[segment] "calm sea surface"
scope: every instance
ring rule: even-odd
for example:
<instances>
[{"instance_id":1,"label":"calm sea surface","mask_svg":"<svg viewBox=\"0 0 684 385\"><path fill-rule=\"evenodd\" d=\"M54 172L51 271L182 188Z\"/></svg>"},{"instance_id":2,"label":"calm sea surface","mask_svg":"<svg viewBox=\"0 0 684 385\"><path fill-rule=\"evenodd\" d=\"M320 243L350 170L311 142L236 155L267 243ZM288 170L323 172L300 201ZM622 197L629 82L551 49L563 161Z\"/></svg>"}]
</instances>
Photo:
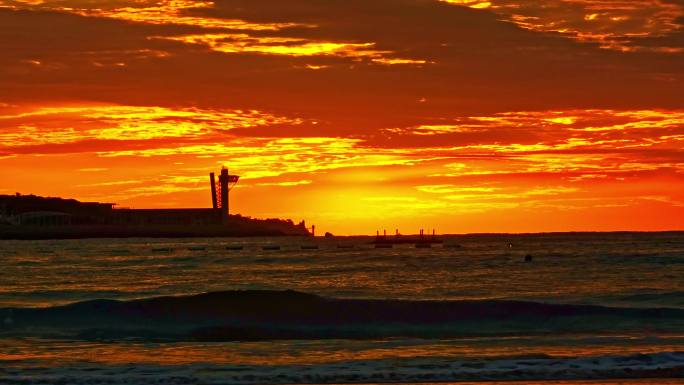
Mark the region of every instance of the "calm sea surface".
<instances>
[{"instance_id":1,"label":"calm sea surface","mask_svg":"<svg viewBox=\"0 0 684 385\"><path fill-rule=\"evenodd\" d=\"M684 374L684 318L678 316L684 309L684 233L634 234L595 234L491 235L444 237L445 243L426 250L403 244L390 249L374 249L369 238L310 239L306 238L176 239L109 239L37 241L0 241L0 309L5 308L0 326L0 384L69 383L164 383L195 384L436 382L467 380L546 380L545 384L560 384L569 379L593 380L592 384L649 383L675 384ZM21 327L13 316L22 308L45 308L98 299L128 300L245 289L254 290L294 290L329 298L389 300L476 301L493 307L501 300L573 305L594 305L625 309L674 309L670 319L657 323L604 322L594 318L578 318L570 331L557 327L557 319L530 320L524 330L537 329L541 332L496 333L491 331L447 338L404 337L352 339L330 338L245 341L152 340L143 338L84 338L37 334L29 327ZM281 250L263 250L277 244ZM658 376L658 381L640 379ZM637 383L619 379L636 378Z\"/></svg>"}]
</instances>

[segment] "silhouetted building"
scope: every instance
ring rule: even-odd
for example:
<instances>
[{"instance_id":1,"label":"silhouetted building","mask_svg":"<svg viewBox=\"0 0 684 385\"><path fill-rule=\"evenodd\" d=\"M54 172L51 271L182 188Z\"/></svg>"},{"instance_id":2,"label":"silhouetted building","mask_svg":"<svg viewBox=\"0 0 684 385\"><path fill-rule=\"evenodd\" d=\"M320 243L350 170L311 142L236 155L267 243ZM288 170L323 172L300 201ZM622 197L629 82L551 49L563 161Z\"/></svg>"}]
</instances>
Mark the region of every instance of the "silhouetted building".
<instances>
[{"instance_id":1,"label":"silhouetted building","mask_svg":"<svg viewBox=\"0 0 684 385\"><path fill-rule=\"evenodd\" d=\"M214 179L214 173L210 174L211 182L212 208L162 209L114 209L115 204L91 202L81 202L73 199L51 198L20 194L0 196L0 223L19 225L48 226L97 224L164 225L208 225L227 224L229 216L229 192L239 179L238 175L229 175L228 169L223 167L217 184Z\"/></svg>"},{"instance_id":2,"label":"silhouetted building","mask_svg":"<svg viewBox=\"0 0 684 385\"><path fill-rule=\"evenodd\" d=\"M206 209L202 208L191 208L187 209L116 209L112 211L109 223L116 224L141 225L186 225L190 226L207 225L217 225L223 223L221 212L219 210L210 208Z\"/></svg>"},{"instance_id":3,"label":"silhouetted building","mask_svg":"<svg viewBox=\"0 0 684 385\"><path fill-rule=\"evenodd\" d=\"M0 238L21 238L58 237L105 236L225 236L266 235L305 235L309 234L303 221L296 225L290 220L271 219L261 220L229 214L229 192L239 179L238 175L229 175L228 168L223 167L217 182L214 173L210 173L212 208L150 209L117 209L113 203L81 202L73 199L49 198L32 195L0 195Z\"/></svg>"},{"instance_id":4,"label":"silhouetted building","mask_svg":"<svg viewBox=\"0 0 684 385\"><path fill-rule=\"evenodd\" d=\"M17 193L16 195L0 195L0 223L16 225L31 225L40 226L63 225L95 224L106 223L113 210L114 203L81 202L73 199L52 198L48 198L32 195L22 195Z\"/></svg>"},{"instance_id":5,"label":"silhouetted building","mask_svg":"<svg viewBox=\"0 0 684 385\"><path fill-rule=\"evenodd\" d=\"M235 175L229 175L229 170L225 167L223 167L220 174L218 184L215 181L215 177L214 173L210 173L210 178L212 198L212 208L221 210L222 218L223 223L227 223L229 216L229 192L239 180L239 176Z\"/></svg>"}]
</instances>

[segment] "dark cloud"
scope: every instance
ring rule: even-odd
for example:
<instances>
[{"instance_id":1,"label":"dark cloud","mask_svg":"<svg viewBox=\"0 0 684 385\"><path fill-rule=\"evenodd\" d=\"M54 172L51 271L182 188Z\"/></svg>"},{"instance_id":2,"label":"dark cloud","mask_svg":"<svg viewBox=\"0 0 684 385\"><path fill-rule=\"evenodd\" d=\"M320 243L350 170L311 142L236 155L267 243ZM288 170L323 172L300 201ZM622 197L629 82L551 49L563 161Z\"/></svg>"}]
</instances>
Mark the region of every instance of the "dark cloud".
<instances>
[{"instance_id":1,"label":"dark cloud","mask_svg":"<svg viewBox=\"0 0 684 385\"><path fill-rule=\"evenodd\" d=\"M313 25L272 31L247 31L251 36L298 38L319 42L374 43L373 49L386 52L385 57L427 60L427 65L382 65L369 59L330 55L298 56L217 52L202 44L190 44L156 38L217 31L196 26L167 24L155 25L61 13L0 10L0 48L5 53L0 60L0 99L8 102L80 100L139 105L192 106L231 108L252 108L322 121L321 135L357 135L383 128L412 126L433 118L505 111L587 108L681 108L682 56L647 52L624 53L604 50L593 43L580 43L557 34L531 31L501 20L497 14L433 1L408 0L388 1L243 0L239 1L217 1L215 8L185 8L182 15L245 20L251 22L293 22ZM307 69L307 65L326 66L318 70Z\"/></svg>"}]
</instances>

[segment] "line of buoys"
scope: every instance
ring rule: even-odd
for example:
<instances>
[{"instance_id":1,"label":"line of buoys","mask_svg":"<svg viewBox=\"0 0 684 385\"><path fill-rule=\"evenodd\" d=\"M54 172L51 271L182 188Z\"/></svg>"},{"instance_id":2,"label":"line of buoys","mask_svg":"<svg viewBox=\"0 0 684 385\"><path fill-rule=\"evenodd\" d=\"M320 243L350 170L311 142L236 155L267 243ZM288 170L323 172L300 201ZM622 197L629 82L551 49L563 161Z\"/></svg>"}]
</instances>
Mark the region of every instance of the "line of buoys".
<instances>
[{"instance_id":1,"label":"line of buoys","mask_svg":"<svg viewBox=\"0 0 684 385\"><path fill-rule=\"evenodd\" d=\"M273 251L274 250L279 250L282 248L278 245L265 245L267 246L262 246L262 249L265 250Z\"/></svg>"},{"instance_id":2,"label":"line of buoys","mask_svg":"<svg viewBox=\"0 0 684 385\"><path fill-rule=\"evenodd\" d=\"M188 248L189 251L205 251L206 249L206 247L200 246L193 246Z\"/></svg>"},{"instance_id":3,"label":"line of buoys","mask_svg":"<svg viewBox=\"0 0 684 385\"><path fill-rule=\"evenodd\" d=\"M318 245L302 245L301 248L303 250L315 250L319 249Z\"/></svg>"},{"instance_id":4,"label":"line of buoys","mask_svg":"<svg viewBox=\"0 0 684 385\"><path fill-rule=\"evenodd\" d=\"M170 248L153 248L152 251L155 252L171 252L174 250Z\"/></svg>"},{"instance_id":5,"label":"line of buoys","mask_svg":"<svg viewBox=\"0 0 684 385\"><path fill-rule=\"evenodd\" d=\"M243 250L244 248L244 246L226 246L226 250L236 251Z\"/></svg>"}]
</instances>

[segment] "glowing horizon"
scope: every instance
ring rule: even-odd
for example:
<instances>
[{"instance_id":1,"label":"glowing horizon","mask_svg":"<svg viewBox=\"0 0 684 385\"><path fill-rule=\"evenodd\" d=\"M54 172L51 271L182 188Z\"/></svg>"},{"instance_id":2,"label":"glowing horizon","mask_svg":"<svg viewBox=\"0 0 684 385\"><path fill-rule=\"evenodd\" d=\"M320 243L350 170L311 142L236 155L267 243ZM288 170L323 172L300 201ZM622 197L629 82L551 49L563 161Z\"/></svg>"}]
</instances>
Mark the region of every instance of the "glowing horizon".
<instances>
[{"instance_id":1,"label":"glowing horizon","mask_svg":"<svg viewBox=\"0 0 684 385\"><path fill-rule=\"evenodd\" d=\"M108 0L96 3L78 0L0 1L0 38L6 55L0 61L0 194L22 193L116 203L130 208L209 207L208 173L224 165L242 178L231 194L231 212L259 218L278 217L315 224L318 234L374 234L376 230L416 234L420 228L441 233L658 230L684 230L684 72L680 64L684 58L684 5L665 1L640 1L628 6L622 1L554 1L545 9L527 0L455 0L328 3L311 0L288 2L232 0L210 2L186 0L144 1Z\"/></svg>"}]
</instances>

